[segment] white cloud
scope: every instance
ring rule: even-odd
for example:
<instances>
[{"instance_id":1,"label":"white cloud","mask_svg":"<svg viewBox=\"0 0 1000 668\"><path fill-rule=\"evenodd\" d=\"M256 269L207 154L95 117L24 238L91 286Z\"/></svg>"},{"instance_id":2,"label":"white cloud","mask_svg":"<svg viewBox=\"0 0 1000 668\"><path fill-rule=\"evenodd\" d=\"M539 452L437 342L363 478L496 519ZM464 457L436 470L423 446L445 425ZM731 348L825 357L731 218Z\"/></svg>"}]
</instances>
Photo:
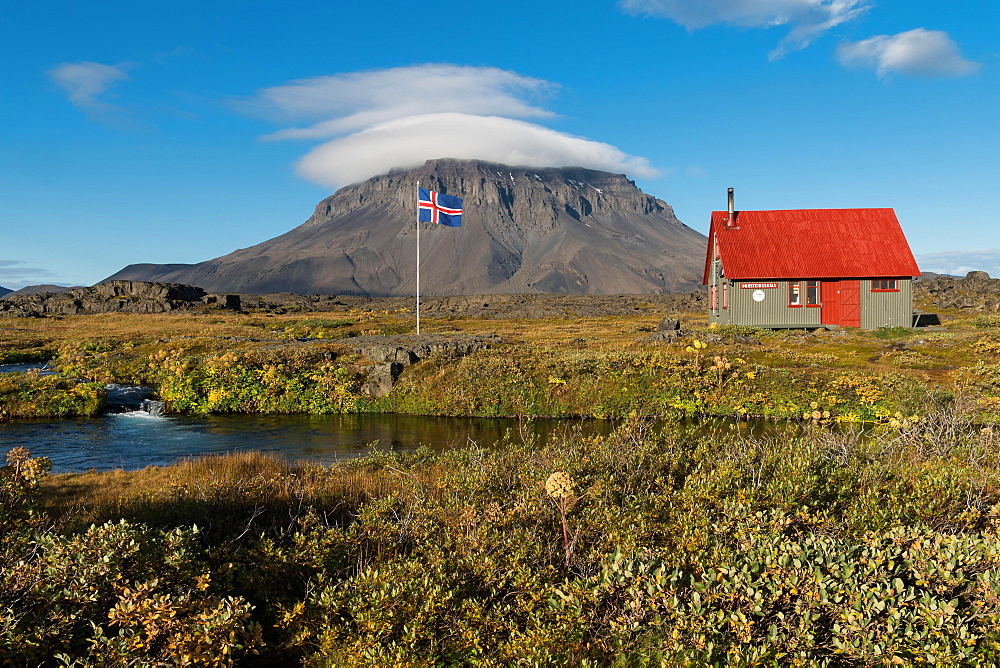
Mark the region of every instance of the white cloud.
<instances>
[{"instance_id":1,"label":"white cloud","mask_svg":"<svg viewBox=\"0 0 1000 668\"><path fill-rule=\"evenodd\" d=\"M789 53L806 47L823 34L836 26L855 18L869 8L864 0L621 0L621 7L630 12L667 18L692 31L715 24L724 24L748 28L766 28L778 26L790 26L791 30L768 56L772 60L778 59Z\"/></svg>"},{"instance_id":2,"label":"white cloud","mask_svg":"<svg viewBox=\"0 0 1000 668\"><path fill-rule=\"evenodd\" d=\"M478 159L528 167L580 166L647 177L657 174L645 158L628 155L614 146L550 129L521 119L550 119L557 116L537 103L558 88L558 84L491 67L475 67L446 64L429 64L311 78L261 90L254 99L237 102L242 109L286 121L307 121L307 127L285 128L269 135L265 139L333 139L314 148L298 162L297 171L301 176L331 188L346 185L398 168L411 168L437 158Z\"/></svg>"},{"instance_id":3,"label":"white cloud","mask_svg":"<svg viewBox=\"0 0 1000 668\"><path fill-rule=\"evenodd\" d=\"M496 116L482 116L460 113L438 113L413 116L389 121L319 146L302 158L297 166L300 175L324 185L334 186L357 182L396 168L411 168L423 164L426 160L440 158L479 159L518 166L539 167L579 166L645 177L655 176L656 172L646 159L628 155L611 145L559 132L532 123Z\"/></svg>"},{"instance_id":4,"label":"white cloud","mask_svg":"<svg viewBox=\"0 0 1000 668\"><path fill-rule=\"evenodd\" d=\"M921 271L958 276L964 276L971 271L986 271L993 277L1000 277L1000 249L984 249L982 250L953 250L922 254L915 254L915 258Z\"/></svg>"},{"instance_id":5,"label":"white cloud","mask_svg":"<svg viewBox=\"0 0 1000 668\"><path fill-rule=\"evenodd\" d=\"M894 35L879 35L861 41L841 44L837 50L837 59L843 66L874 69L880 78L895 73L915 76L936 77L959 77L973 74L980 68L979 64L964 59L955 43L946 32L919 28Z\"/></svg>"},{"instance_id":6,"label":"white cloud","mask_svg":"<svg viewBox=\"0 0 1000 668\"><path fill-rule=\"evenodd\" d=\"M74 105L85 110L109 111L117 109L99 99L115 82L128 80L130 78L122 68L91 62L80 62L76 63L62 63L47 71L54 82L64 90Z\"/></svg>"},{"instance_id":7,"label":"white cloud","mask_svg":"<svg viewBox=\"0 0 1000 668\"><path fill-rule=\"evenodd\" d=\"M284 129L269 136L276 139L309 139L326 138L357 131L375 124L404 117L437 112L458 112L472 114L494 114L517 118L549 118L554 114L529 102L534 99L543 98L557 88L555 84L497 68L462 66L447 64L420 65L308 78L261 90L253 101L244 104L265 114L285 120L308 120L319 121L308 127Z\"/></svg>"}]
</instances>

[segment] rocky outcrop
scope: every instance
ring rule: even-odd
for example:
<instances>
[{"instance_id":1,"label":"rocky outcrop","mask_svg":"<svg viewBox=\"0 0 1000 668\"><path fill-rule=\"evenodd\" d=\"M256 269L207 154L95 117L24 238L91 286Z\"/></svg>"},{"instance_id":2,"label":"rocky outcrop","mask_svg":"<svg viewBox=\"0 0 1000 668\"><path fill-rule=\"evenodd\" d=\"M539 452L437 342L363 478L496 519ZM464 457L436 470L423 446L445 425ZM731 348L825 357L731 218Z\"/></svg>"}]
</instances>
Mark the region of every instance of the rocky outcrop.
<instances>
[{"instance_id":1,"label":"rocky outcrop","mask_svg":"<svg viewBox=\"0 0 1000 668\"><path fill-rule=\"evenodd\" d=\"M0 302L0 311L15 316L36 316L90 314L114 312L143 313L161 313L181 309L189 309L193 303L201 304L206 295L203 289L187 285L131 281L114 281L91 287L75 288L65 292L47 292L35 294L9 295Z\"/></svg>"},{"instance_id":2,"label":"rocky outcrop","mask_svg":"<svg viewBox=\"0 0 1000 668\"><path fill-rule=\"evenodd\" d=\"M440 335L425 335L401 336L367 336L354 338L344 344L348 349L374 363L360 369L368 377L361 391L376 399L391 391L405 367L427 358L444 357L463 357L488 348L501 342L500 336L493 335L450 336Z\"/></svg>"},{"instance_id":3,"label":"rocky outcrop","mask_svg":"<svg viewBox=\"0 0 1000 668\"><path fill-rule=\"evenodd\" d=\"M372 361L398 363L405 367L420 360L433 357L463 357L488 348L500 342L500 337L495 335L446 336L448 335L434 335L361 336L344 341L342 345Z\"/></svg>"},{"instance_id":4,"label":"rocky outcrop","mask_svg":"<svg viewBox=\"0 0 1000 668\"><path fill-rule=\"evenodd\" d=\"M914 284L914 299L917 304L932 305L936 308L945 309L957 309L987 312L1000 312L1000 279L991 278L987 272L981 271L968 272L965 278L958 278L939 275L923 277Z\"/></svg>"},{"instance_id":5,"label":"rocky outcrop","mask_svg":"<svg viewBox=\"0 0 1000 668\"><path fill-rule=\"evenodd\" d=\"M89 288L83 288L69 293L76 295L108 300L121 299L136 301L157 301L166 303L200 301L206 294L203 289L189 285L165 283L156 283L120 280L101 283Z\"/></svg>"},{"instance_id":6,"label":"rocky outcrop","mask_svg":"<svg viewBox=\"0 0 1000 668\"><path fill-rule=\"evenodd\" d=\"M210 292L326 294L373 296L398 296L415 294L416 204L417 182L427 188L464 197L463 227L441 228L427 224L421 234L421 292L429 296L508 293L599 294L605 295L680 292L699 289L706 237L679 222L668 204L642 192L623 175L578 168L540 169L513 167L480 161L434 160L417 169L377 177L344 188L319 204L311 218L299 227L264 243L195 265L130 265L110 278L195 284Z\"/></svg>"},{"instance_id":7,"label":"rocky outcrop","mask_svg":"<svg viewBox=\"0 0 1000 668\"><path fill-rule=\"evenodd\" d=\"M415 306L413 297L378 298L338 295L298 295L290 293L274 293L265 295L205 293L202 289L184 285L134 281L115 281L88 288L76 288L65 293L46 293L26 295L12 295L0 300L0 313L23 317L41 317L59 315L81 315L112 312L151 313L216 310L281 314L299 312L349 312L364 310L412 315ZM424 298L420 308L425 316L440 319L460 318L525 319L634 315L646 312L667 313L699 311L707 308L704 292L691 293L632 295L557 295L537 294L515 295L503 294Z\"/></svg>"}]
</instances>

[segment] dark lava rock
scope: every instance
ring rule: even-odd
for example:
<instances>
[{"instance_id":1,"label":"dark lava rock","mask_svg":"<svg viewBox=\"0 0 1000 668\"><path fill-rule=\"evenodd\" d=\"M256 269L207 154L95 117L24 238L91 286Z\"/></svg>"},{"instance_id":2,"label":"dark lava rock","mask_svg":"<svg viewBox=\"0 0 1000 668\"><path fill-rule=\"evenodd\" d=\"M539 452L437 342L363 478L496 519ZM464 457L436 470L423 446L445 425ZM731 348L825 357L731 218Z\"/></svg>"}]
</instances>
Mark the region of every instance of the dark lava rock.
<instances>
[{"instance_id":1,"label":"dark lava rock","mask_svg":"<svg viewBox=\"0 0 1000 668\"><path fill-rule=\"evenodd\" d=\"M679 320L667 316L658 324L657 329L658 332L671 331L675 331L681 329L681 324Z\"/></svg>"},{"instance_id":2,"label":"dark lava rock","mask_svg":"<svg viewBox=\"0 0 1000 668\"><path fill-rule=\"evenodd\" d=\"M368 366L364 370L368 378L361 388L361 392L373 398L379 398L389 393L396 383L404 368L404 364L393 362L387 362Z\"/></svg>"},{"instance_id":3,"label":"dark lava rock","mask_svg":"<svg viewBox=\"0 0 1000 668\"><path fill-rule=\"evenodd\" d=\"M462 357L488 348L502 342L498 335L395 335L393 336L364 336L338 341L338 343L372 361L386 363L398 363L404 367L424 359L434 357Z\"/></svg>"},{"instance_id":4,"label":"dark lava rock","mask_svg":"<svg viewBox=\"0 0 1000 668\"><path fill-rule=\"evenodd\" d=\"M90 314L113 312L148 313L160 313L189 307L192 301L199 301L205 293L201 288L186 285L129 281L113 281L92 287L76 288L64 293L46 293L19 295L9 295L0 302L0 311L19 316Z\"/></svg>"},{"instance_id":5,"label":"dark lava rock","mask_svg":"<svg viewBox=\"0 0 1000 668\"><path fill-rule=\"evenodd\" d=\"M405 367L424 359L438 357L462 357L488 348L501 342L500 337L495 335L464 335L456 336L434 335L365 336L339 342L348 349L375 363L359 368L368 377L362 387L362 392L373 398L380 398L391 391Z\"/></svg>"},{"instance_id":6,"label":"dark lava rock","mask_svg":"<svg viewBox=\"0 0 1000 668\"><path fill-rule=\"evenodd\" d=\"M958 309L989 313L1000 312L1000 279L991 278L986 271L971 271L963 278L939 275L927 276L913 283L915 301L932 302L939 308ZM919 314L918 324L938 324L935 314Z\"/></svg>"},{"instance_id":7,"label":"dark lava rock","mask_svg":"<svg viewBox=\"0 0 1000 668\"><path fill-rule=\"evenodd\" d=\"M677 333L681 330L668 330L658 331L643 338L642 341L652 343L672 343L677 341L679 337Z\"/></svg>"}]
</instances>

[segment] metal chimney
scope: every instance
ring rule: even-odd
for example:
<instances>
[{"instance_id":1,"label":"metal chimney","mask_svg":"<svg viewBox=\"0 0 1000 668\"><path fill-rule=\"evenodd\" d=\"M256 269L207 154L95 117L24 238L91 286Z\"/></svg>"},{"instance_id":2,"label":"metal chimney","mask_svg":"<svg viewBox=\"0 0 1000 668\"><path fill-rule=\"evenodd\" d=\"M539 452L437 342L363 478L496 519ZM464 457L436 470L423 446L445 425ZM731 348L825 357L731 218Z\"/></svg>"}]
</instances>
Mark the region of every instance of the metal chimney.
<instances>
[{"instance_id":1,"label":"metal chimney","mask_svg":"<svg viewBox=\"0 0 1000 668\"><path fill-rule=\"evenodd\" d=\"M734 196L734 188L729 187L728 190L728 218L727 227L732 228L736 226L735 219Z\"/></svg>"}]
</instances>

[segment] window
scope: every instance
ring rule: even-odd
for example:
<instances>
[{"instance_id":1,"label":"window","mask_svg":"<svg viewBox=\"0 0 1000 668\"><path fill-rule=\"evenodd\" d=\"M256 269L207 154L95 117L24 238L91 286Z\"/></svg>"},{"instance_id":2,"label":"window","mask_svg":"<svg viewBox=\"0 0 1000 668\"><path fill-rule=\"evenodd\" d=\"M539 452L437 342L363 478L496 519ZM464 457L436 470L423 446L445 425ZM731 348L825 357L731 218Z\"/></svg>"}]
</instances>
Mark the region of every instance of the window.
<instances>
[{"instance_id":1,"label":"window","mask_svg":"<svg viewBox=\"0 0 1000 668\"><path fill-rule=\"evenodd\" d=\"M714 311L718 309L718 291L717 286L713 285L710 288L710 310Z\"/></svg>"},{"instance_id":2,"label":"window","mask_svg":"<svg viewBox=\"0 0 1000 668\"><path fill-rule=\"evenodd\" d=\"M789 301L788 303L789 307L801 307L802 305L800 290L801 288L801 282L797 281L791 281L789 284Z\"/></svg>"},{"instance_id":3,"label":"window","mask_svg":"<svg viewBox=\"0 0 1000 668\"><path fill-rule=\"evenodd\" d=\"M724 283L722 286L722 309L728 309L728 283Z\"/></svg>"},{"instance_id":4,"label":"window","mask_svg":"<svg viewBox=\"0 0 1000 668\"><path fill-rule=\"evenodd\" d=\"M898 279L872 279L871 284L871 291L875 292L888 291L899 291L898 283Z\"/></svg>"},{"instance_id":5,"label":"window","mask_svg":"<svg viewBox=\"0 0 1000 668\"><path fill-rule=\"evenodd\" d=\"M820 281L806 281L806 306L821 306L821 301Z\"/></svg>"}]
</instances>

